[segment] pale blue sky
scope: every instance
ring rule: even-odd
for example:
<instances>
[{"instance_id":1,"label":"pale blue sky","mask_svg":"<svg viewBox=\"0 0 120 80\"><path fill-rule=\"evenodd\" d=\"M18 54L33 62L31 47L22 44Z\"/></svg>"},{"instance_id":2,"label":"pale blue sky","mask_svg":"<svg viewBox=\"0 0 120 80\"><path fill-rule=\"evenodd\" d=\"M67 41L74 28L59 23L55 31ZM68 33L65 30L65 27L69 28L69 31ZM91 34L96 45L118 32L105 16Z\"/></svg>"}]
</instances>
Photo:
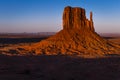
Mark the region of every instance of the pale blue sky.
<instances>
[{"instance_id":1,"label":"pale blue sky","mask_svg":"<svg viewBox=\"0 0 120 80\"><path fill-rule=\"evenodd\" d=\"M120 33L120 0L0 0L0 32L8 32L12 33L21 32L56 32L62 29L62 15L64 7L69 5L74 7L76 6L81 7L86 9L86 13L88 18L89 18L89 12L92 11L93 11L93 18L96 32L105 33Z\"/></svg>"}]
</instances>

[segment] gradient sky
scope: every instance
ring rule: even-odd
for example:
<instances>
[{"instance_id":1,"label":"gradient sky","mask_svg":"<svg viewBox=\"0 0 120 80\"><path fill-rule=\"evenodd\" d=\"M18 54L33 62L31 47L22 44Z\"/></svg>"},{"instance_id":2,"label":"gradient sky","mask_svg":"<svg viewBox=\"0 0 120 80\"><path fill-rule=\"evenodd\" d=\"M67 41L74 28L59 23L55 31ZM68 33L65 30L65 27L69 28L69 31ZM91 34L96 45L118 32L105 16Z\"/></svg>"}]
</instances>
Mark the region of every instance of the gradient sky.
<instances>
[{"instance_id":1,"label":"gradient sky","mask_svg":"<svg viewBox=\"0 0 120 80\"><path fill-rule=\"evenodd\" d=\"M11 33L22 32L56 32L62 29L62 15L64 7L69 5L70 6L74 6L72 7L78 6L86 9L87 18L89 18L89 12L92 11L93 13L93 18L96 32L103 33L120 33L120 0L0 0L0 32L7 32Z\"/></svg>"}]
</instances>

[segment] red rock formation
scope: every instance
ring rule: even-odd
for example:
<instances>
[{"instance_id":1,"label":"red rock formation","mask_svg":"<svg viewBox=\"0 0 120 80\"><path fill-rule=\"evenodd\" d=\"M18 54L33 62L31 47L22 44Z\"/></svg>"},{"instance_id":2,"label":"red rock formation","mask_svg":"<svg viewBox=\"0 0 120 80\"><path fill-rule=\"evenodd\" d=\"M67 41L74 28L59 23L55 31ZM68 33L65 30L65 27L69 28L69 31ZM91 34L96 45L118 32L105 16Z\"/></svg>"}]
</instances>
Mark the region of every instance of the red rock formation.
<instances>
[{"instance_id":1,"label":"red rock formation","mask_svg":"<svg viewBox=\"0 0 120 80\"><path fill-rule=\"evenodd\" d=\"M63 14L63 29L71 29L75 28L76 29L82 29L87 28L93 31L94 31L94 29L92 17L92 11L90 14L90 21L86 18L85 11L84 9L77 7L73 8L68 6L68 7L65 8Z\"/></svg>"},{"instance_id":2,"label":"red rock formation","mask_svg":"<svg viewBox=\"0 0 120 80\"><path fill-rule=\"evenodd\" d=\"M61 54L66 55L66 54L71 55L77 55L86 56L84 55L93 56L99 56L107 54L111 54L116 53L116 54L120 53L120 46L109 42L101 37L95 32L93 22L92 16L92 12L90 12L90 20L89 20L86 18L85 9L77 7L73 7L67 6L69 7L65 7L63 14L63 30L62 30L55 35L47 39L35 44L30 47L25 47L26 51L30 51L27 53L31 53L30 52L38 55L38 54L55 55Z\"/></svg>"}]
</instances>

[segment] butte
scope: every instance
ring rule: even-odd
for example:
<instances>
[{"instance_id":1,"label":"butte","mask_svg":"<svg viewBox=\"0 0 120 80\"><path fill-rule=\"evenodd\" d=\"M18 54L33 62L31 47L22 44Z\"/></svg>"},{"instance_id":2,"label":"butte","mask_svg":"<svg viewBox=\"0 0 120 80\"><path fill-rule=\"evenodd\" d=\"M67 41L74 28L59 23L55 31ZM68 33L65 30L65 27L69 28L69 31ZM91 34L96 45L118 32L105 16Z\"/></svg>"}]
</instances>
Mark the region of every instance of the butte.
<instances>
[{"instance_id":1,"label":"butte","mask_svg":"<svg viewBox=\"0 0 120 80\"><path fill-rule=\"evenodd\" d=\"M105 39L100 36L95 32L94 25L92 17L92 12L90 12L90 19L88 19L86 18L86 14L85 9L78 7L72 7L68 6L64 8L63 17L63 29L54 35L50 37L47 39L41 41L30 46L25 46L24 49L26 49L27 53L31 53L35 55L43 55L41 54L48 55L72 55L89 56L103 56L109 54L120 54L120 46L117 44L111 42Z\"/></svg>"}]
</instances>

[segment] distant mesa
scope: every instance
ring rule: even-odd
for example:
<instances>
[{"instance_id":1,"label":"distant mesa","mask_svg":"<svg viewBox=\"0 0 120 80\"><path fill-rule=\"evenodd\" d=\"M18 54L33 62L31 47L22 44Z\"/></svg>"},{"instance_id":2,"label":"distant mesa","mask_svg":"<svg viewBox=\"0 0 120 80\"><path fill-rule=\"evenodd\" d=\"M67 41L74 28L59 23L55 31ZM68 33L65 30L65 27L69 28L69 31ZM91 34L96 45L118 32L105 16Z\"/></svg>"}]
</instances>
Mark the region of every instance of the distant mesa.
<instances>
[{"instance_id":1,"label":"distant mesa","mask_svg":"<svg viewBox=\"0 0 120 80\"><path fill-rule=\"evenodd\" d=\"M116 44L112 43L107 40L106 40L101 37L95 32L93 19L92 18L93 15L91 11L90 14L90 19L88 19L86 18L86 14L85 9L78 7L72 7L68 6L64 8L63 17L63 29L57 33L53 36L47 39L41 41L30 46L23 46L25 47L23 48L27 50L20 53L32 53L34 55L43 55L41 54L48 55L71 55L88 56L103 56L107 54L119 54L120 52L120 46Z\"/></svg>"}]
</instances>

